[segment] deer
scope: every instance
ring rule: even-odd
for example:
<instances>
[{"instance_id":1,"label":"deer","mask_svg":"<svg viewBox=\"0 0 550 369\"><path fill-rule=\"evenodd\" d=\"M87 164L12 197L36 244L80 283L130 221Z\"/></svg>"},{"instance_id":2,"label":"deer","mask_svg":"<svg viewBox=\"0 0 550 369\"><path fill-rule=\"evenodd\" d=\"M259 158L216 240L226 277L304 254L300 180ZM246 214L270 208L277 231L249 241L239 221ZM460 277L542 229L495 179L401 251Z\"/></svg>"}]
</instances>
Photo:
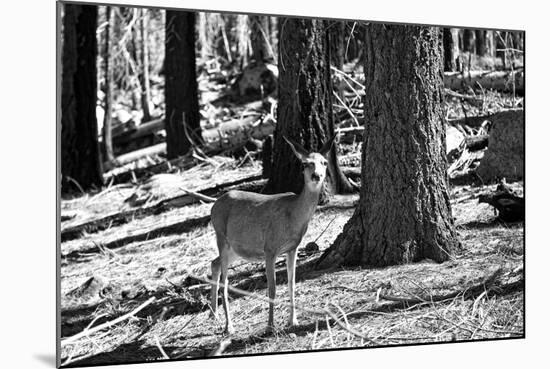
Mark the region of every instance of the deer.
<instances>
[{"instance_id":1,"label":"deer","mask_svg":"<svg viewBox=\"0 0 550 369\"><path fill-rule=\"evenodd\" d=\"M229 191L216 200L211 210L211 220L215 233L219 256L211 262L211 268L213 284L211 291L211 301L212 315L216 317L220 276L223 284L223 293L222 300L225 316L225 326L224 333L231 334L235 332L230 315L228 297L228 268L232 262L240 258L249 261L265 261L269 302L268 331L274 330L274 301L276 294L276 283L275 266L276 260L281 254L286 254L287 275L290 305L289 326L298 325L295 308L295 273L297 249L307 229L318 203L327 171L327 156L334 142L335 134L322 147L318 152L308 152L298 143L284 136L283 137L302 164L304 181L304 187L299 194L290 192L268 195L236 190Z\"/></svg>"}]
</instances>

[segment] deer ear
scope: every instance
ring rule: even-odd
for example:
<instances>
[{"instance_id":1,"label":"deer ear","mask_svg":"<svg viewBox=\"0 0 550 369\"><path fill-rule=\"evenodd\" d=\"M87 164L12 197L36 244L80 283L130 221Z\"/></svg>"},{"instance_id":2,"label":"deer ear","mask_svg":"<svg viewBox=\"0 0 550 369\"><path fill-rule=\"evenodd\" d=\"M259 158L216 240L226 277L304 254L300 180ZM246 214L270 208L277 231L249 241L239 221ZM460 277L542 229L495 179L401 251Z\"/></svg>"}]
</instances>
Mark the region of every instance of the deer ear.
<instances>
[{"instance_id":1,"label":"deer ear","mask_svg":"<svg viewBox=\"0 0 550 369\"><path fill-rule=\"evenodd\" d=\"M283 135L284 140L289 144L296 157L301 161L305 160L309 154L301 145L293 140L290 139Z\"/></svg>"},{"instance_id":2,"label":"deer ear","mask_svg":"<svg viewBox=\"0 0 550 369\"><path fill-rule=\"evenodd\" d=\"M334 134L323 146L319 151L320 154L324 156L326 156L330 150L333 144L336 137L336 134Z\"/></svg>"}]
</instances>

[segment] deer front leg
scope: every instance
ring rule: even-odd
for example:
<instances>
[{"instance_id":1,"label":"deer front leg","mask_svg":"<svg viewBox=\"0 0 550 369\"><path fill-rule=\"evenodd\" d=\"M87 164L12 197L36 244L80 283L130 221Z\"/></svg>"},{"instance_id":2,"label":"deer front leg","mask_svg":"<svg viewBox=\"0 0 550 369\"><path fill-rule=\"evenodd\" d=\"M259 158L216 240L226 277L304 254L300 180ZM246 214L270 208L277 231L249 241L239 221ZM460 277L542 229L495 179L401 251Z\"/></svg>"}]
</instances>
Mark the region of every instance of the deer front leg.
<instances>
[{"instance_id":1,"label":"deer front leg","mask_svg":"<svg viewBox=\"0 0 550 369\"><path fill-rule=\"evenodd\" d=\"M290 309L289 326L295 326L299 324L296 317L294 296L295 294L295 274L296 260L297 250L295 249L287 253L287 273L288 285L290 301Z\"/></svg>"},{"instance_id":2,"label":"deer front leg","mask_svg":"<svg viewBox=\"0 0 550 369\"><path fill-rule=\"evenodd\" d=\"M216 316L217 307L218 303L218 295L219 283L221 271L221 262L219 256L212 261L211 266L212 275L211 278L214 283L211 288L211 312L214 317Z\"/></svg>"},{"instance_id":3,"label":"deer front leg","mask_svg":"<svg viewBox=\"0 0 550 369\"><path fill-rule=\"evenodd\" d=\"M228 272L229 256L227 252L223 252L220 256L221 262L221 278L224 285L223 300L223 304L226 321L225 329L225 333L230 334L234 333L234 329L231 320L229 308L228 295Z\"/></svg>"},{"instance_id":4,"label":"deer front leg","mask_svg":"<svg viewBox=\"0 0 550 369\"><path fill-rule=\"evenodd\" d=\"M266 261L266 270L268 290L268 296L271 301L269 303L268 329L271 330L274 328L274 305L273 301L276 295L276 283L275 268L275 264L276 258L273 256L267 256Z\"/></svg>"}]
</instances>

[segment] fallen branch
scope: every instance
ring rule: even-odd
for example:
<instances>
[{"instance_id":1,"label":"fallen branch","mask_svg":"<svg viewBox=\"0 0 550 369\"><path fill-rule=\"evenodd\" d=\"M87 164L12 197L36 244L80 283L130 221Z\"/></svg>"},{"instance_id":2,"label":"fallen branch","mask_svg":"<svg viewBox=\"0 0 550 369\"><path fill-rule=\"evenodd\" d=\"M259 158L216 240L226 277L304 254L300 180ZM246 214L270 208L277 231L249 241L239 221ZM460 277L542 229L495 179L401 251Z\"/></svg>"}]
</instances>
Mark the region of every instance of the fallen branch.
<instances>
[{"instance_id":1,"label":"fallen branch","mask_svg":"<svg viewBox=\"0 0 550 369\"><path fill-rule=\"evenodd\" d=\"M95 327L91 329L86 329L79 333L65 339L61 340L61 346L63 346L78 340L83 337L87 336L91 334L112 326L132 317L136 315L136 314L154 301L155 301L155 297L152 297L132 311L117 318L111 321L102 324Z\"/></svg>"}]
</instances>

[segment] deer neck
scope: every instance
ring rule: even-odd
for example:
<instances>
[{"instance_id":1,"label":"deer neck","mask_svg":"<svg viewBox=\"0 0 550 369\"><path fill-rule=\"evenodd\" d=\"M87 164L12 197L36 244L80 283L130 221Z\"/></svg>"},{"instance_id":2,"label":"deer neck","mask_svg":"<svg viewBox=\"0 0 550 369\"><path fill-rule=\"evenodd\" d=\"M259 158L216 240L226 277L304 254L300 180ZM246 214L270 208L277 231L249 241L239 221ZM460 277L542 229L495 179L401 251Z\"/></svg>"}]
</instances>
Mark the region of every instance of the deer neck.
<instances>
[{"instance_id":1,"label":"deer neck","mask_svg":"<svg viewBox=\"0 0 550 369\"><path fill-rule=\"evenodd\" d=\"M319 190L313 190L309 189L305 183L301 193L297 197L296 206L295 210L296 218L299 222L301 220L308 223L314 212L317 206L319 200L320 192L323 186L319 186Z\"/></svg>"}]
</instances>

